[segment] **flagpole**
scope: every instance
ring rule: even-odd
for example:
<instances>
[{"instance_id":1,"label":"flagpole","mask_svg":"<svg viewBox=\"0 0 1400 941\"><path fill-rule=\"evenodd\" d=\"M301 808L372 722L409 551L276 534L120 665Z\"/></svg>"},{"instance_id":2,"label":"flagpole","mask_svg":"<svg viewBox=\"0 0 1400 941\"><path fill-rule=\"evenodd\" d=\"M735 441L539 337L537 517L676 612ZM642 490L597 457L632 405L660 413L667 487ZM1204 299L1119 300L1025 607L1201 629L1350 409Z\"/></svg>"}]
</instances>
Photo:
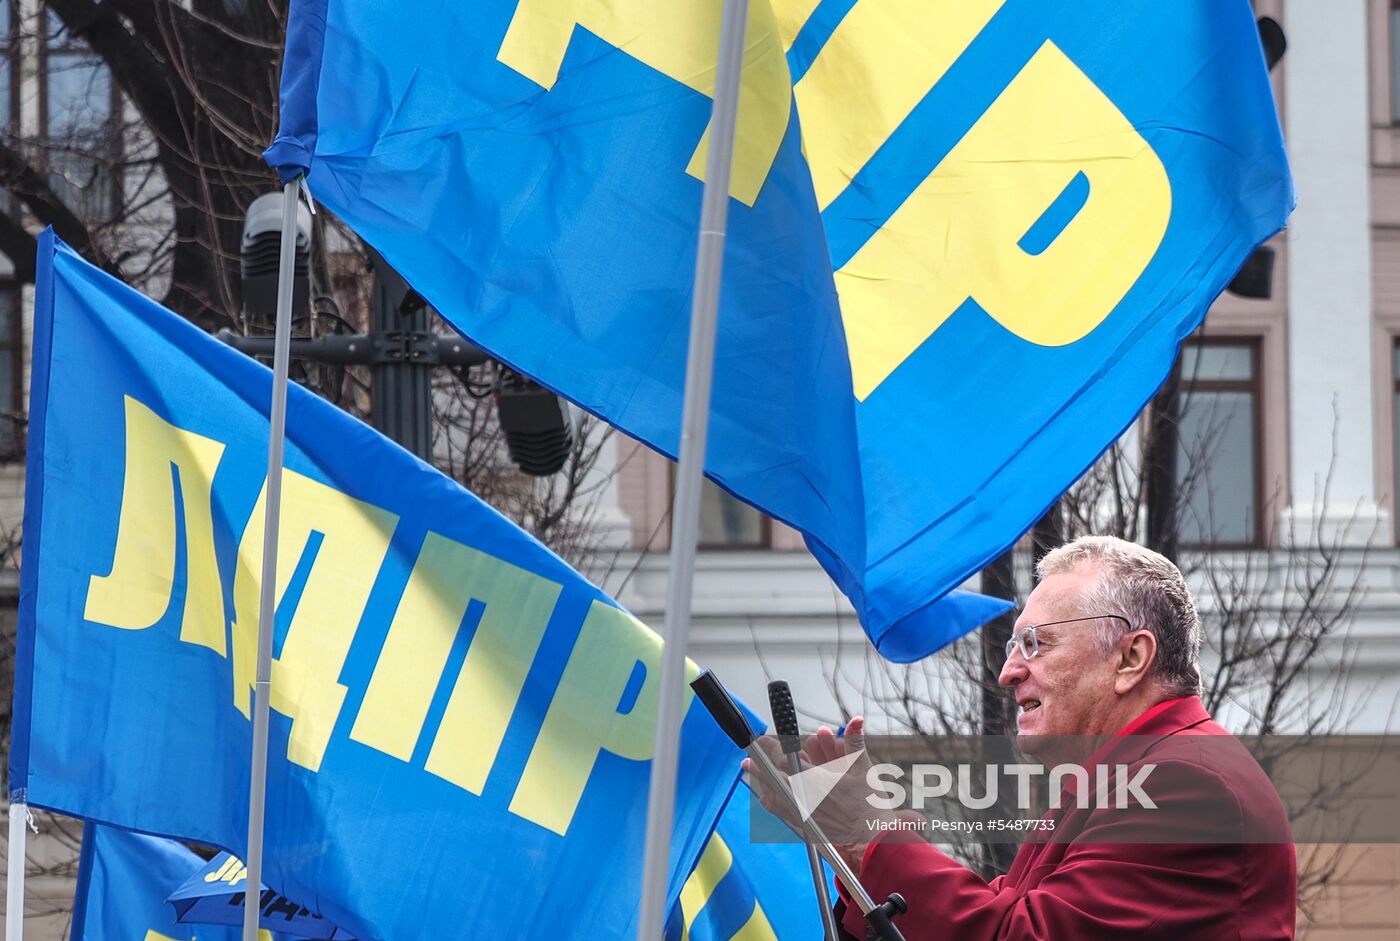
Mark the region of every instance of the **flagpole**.
<instances>
[{"instance_id":1,"label":"flagpole","mask_svg":"<svg viewBox=\"0 0 1400 941\"><path fill-rule=\"evenodd\" d=\"M724 0L697 252L678 466L673 512L659 697L650 782L637 941L654 941L662 937L666 916L665 903L675 799L687 647L705 453L731 173L747 17L747 0Z\"/></svg>"},{"instance_id":2,"label":"flagpole","mask_svg":"<svg viewBox=\"0 0 1400 941\"><path fill-rule=\"evenodd\" d=\"M268 742L271 662L285 428L297 213L302 179L298 176L284 186L274 351L274 372L270 414L263 553L261 574L257 656L252 715L252 734L244 915L241 941L258 941L262 873Z\"/></svg>"},{"instance_id":3,"label":"flagpole","mask_svg":"<svg viewBox=\"0 0 1400 941\"><path fill-rule=\"evenodd\" d=\"M5 941L22 941L23 929L28 810L27 803L12 799L9 806L9 838L7 854L7 872Z\"/></svg>"}]
</instances>

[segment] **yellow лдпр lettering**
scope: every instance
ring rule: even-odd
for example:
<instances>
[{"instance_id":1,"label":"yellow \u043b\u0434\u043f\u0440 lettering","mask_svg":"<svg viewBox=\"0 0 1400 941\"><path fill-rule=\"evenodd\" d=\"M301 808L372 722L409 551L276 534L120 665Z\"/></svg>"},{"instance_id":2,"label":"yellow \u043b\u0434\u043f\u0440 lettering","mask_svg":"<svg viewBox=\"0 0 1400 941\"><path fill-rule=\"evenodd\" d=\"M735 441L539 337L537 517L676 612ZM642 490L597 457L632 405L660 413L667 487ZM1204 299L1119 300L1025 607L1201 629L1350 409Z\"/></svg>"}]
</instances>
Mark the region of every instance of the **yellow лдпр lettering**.
<instances>
[{"instance_id":1,"label":"yellow \u043b\u0434\u043f\u0440 lettering","mask_svg":"<svg viewBox=\"0 0 1400 941\"><path fill-rule=\"evenodd\" d=\"M219 869L204 876L204 881L208 883L223 882L233 885L246 879L246 866L237 858L230 856Z\"/></svg>"},{"instance_id":2,"label":"yellow \u043b\u0434\u043f\u0440 lettering","mask_svg":"<svg viewBox=\"0 0 1400 941\"><path fill-rule=\"evenodd\" d=\"M733 861L732 851L718 833L714 833L709 839L698 863L683 886L679 900L682 916L682 931L680 941L688 941L690 929L722 880L729 874ZM776 935L760 904L755 899L751 915L737 931L729 936L733 941L776 941Z\"/></svg>"},{"instance_id":3,"label":"yellow \u043b\u0434\u043f\u0440 lettering","mask_svg":"<svg viewBox=\"0 0 1400 941\"><path fill-rule=\"evenodd\" d=\"M704 907L719 884L730 871L733 860L732 852L718 833L713 833L707 842L699 860L691 874L683 885L679 898L682 915L682 930L681 941L688 941L689 931L699 913Z\"/></svg>"},{"instance_id":4,"label":"yellow \u043b\u0434\u043f\u0440 lettering","mask_svg":"<svg viewBox=\"0 0 1400 941\"><path fill-rule=\"evenodd\" d=\"M148 930L143 941L178 941L180 940L160 933L154 930ZM272 941L272 933L267 929L259 929L258 936L259 941Z\"/></svg>"},{"instance_id":5,"label":"yellow \u043b\u0434\u043f\u0440 lettering","mask_svg":"<svg viewBox=\"0 0 1400 941\"><path fill-rule=\"evenodd\" d=\"M426 761L427 770L479 795L505 734L525 680L562 589L557 583L430 531L414 565L351 732L352 739L408 762L411 758L464 615L473 599L485 605Z\"/></svg>"},{"instance_id":6,"label":"yellow \u043b\u0434\u043f\u0440 lettering","mask_svg":"<svg viewBox=\"0 0 1400 941\"><path fill-rule=\"evenodd\" d=\"M777 941L777 936L761 906L756 901L750 918L731 937L731 941Z\"/></svg>"},{"instance_id":7,"label":"yellow \u043b\u0434\u043f\u0440 lettering","mask_svg":"<svg viewBox=\"0 0 1400 941\"><path fill-rule=\"evenodd\" d=\"M484 606L425 763L427 770L474 793L481 793L560 595L561 584L430 531L424 539L351 732L352 739L404 760L411 759L462 620L473 600ZM399 518L292 470L285 470L275 597L281 606L299 569L306 575L271 675L271 707L291 720L288 759L312 771L319 770L348 691L338 680ZM226 655L225 623L211 518L211 486L225 445L167 424L139 402L127 399L127 470L112 572L91 578L84 616L96 622L137 630L156 624L171 604L177 546L175 472L179 473L189 569L182 639ZM642 762L652 757L661 638L612 604L595 601L588 611L510 805L510 812L561 834L566 832L601 753ZM248 717L254 676L266 502L265 484L239 541L233 588L232 661L234 705ZM234 882L246 877L242 864L233 860L205 880ZM622 701L639 666L643 678L630 705ZM688 679L699 670L687 660Z\"/></svg>"},{"instance_id":8,"label":"yellow \u043b\u0434\u043f\u0440 lettering","mask_svg":"<svg viewBox=\"0 0 1400 941\"><path fill-rule=\"evenodd\" d=\"M657 707L661 638L626 612L600 601L592 603L509 807L510 811L562 835L567 831L600 752L642 762L651 758ZM638 663L646 673L635 701L626 713L618 711L630 679ZM686 661L687 681L699 673L694 664ZM687 685L682 711L687 708L692 694Z\"/></svg>"},{"instance_id":9,"label":"yellow \u043b\u0434\u043f\u0440 lettering","mask_svg":"<svg viewBox=\"0 0 1400 941\"><path fill-rule=\"evenodd\" d=\"M1010 332L1035 345L1058 346L1079 341L1102 323L1144 272L1161 243L1171 214L1171 184L1160 157L1111 100L1053 44L1047 42L957 145L872 238L837 272L836 281L851 360L855 396L863 401L970 297ZM1017 243L1081 171L1090 183L1087 203L1044 251L1032 256Z\"/></svg>"},{"instance_id":10,"label":"yellow \u043b\u0434\u043f\u0440 lettering","mask_svg":"<svg viewBox=\"0 0 1400 941\"><path fill-rule=\"evenodd\" d=\"M959 57L1004 4L1005 0L861 0L847 13L795 88L804 151L810 168L819 208L824 209L838 196Z\"/></svg>"},{"instance_id":11,"label":"yellow \u043b\u0434\u043f\u0440 lettering","mask_svg":"<svg viewBox=\"0 0 1400 941\"><path fill-rule=\"evenodd\" d=\"M91 576L83 615L89 621L126 629L145 629L157 623L167 612L180 573L175 572L178 538L174 479L178 470L186 552L184 604L180 640L206 647L225 656L225 610L213 538L211 502L212 482L225 449L223 443L174 427L137 400L125 396L125 466L121 507L111 573Z\"/></svg>"},{"instance_id":12,"label":"yellow \u043b\u0434\u043f\u0440 lettering","mask_svg":"<svg viewBox=\"0 0 1400 941\"><path fill-rule=\"evenodd\" d=\"M575 29L580 27L668 77L704 95L713 97L723 4L703 0L520 0L498 54L498 60L546 89L553 87ZM749 3L743 70L730 195L752 206L773 165L788 126L791 110L791 81L773 13L767 1ZM706 130L686 169L690 175L703 180L710 131Z\"/></svg>"},{"instance_id":13,"label":"yellow \u043b\u0434\u043f\u0440 lettering","mask_svg":"<svg viewBox=\"0 0 1400 941\"><path fill-rule=\"evenodd\" d=\"M271 675L270 707L292 719L288 759L312 771L318 770L347 691L338 679L397 521L397 516L288 469L284 473L275 599L282 600L313 532L323 536ZM254 680L266 493L265 486L240 542L234 585L234 704L248 716L251 688Z\"/></svg>"},{"instance_id":14,"label":"yellow \u043b\u0434\u043f\u0440 lettering","mask_svg":"<svg viewBox=\"0 0 1400 941\"><path fill-rule=\"evenodd\" d=\"M784 52L791 48L796 37L822 0L773 0L771 5Z\"/></svg>"}]
</instances>

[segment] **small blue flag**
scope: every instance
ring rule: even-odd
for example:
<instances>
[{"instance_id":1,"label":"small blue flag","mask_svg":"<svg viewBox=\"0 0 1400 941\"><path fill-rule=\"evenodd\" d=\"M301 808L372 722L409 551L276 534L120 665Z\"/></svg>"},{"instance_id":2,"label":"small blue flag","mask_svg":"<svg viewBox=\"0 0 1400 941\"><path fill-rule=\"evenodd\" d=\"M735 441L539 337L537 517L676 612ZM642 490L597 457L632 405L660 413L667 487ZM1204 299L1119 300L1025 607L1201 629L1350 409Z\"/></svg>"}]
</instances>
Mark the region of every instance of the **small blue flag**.
<instances>
[{"instance_id":1,"label":"small blue flag","mask_svg":"<svg viewBox=\"0 0 1400 941\"><path fill-rule=\"evenodd\" d=\"M661 640L534 539L449 479L330 404L294 385L289 391L272 675L264 881L358 938L423 939L495 935L502 925L501 899L517 937L590 938L635 934ZM14 798L80 817L246 853L252 688L263 537L270 372L78 258L48 231L40 239L10 782ZM740 754L701 706L688 699L684 711L668 899L674 902L738 777Z\"/></svg>"},{"instance_id":2,"label":"small blue flag","mask_svg":"<svg viewBox=\"0 0 1400 941\"><path fill-rule=\"evenodd\" d=\"M892 6L872 0L750 1L718 336L706 472L727 491L802 530L810 548L852 602L877 649L891 660L914 661L956 637L935 601L1009 546L1132 420L1166 375L1178 348L1253 249L1281 228L1294 202L1282 137L1250 4L1245 0L936 0ZM689 311L721 11L719 0L400 0L293 0L289 22L278 137L266 157L285 179L306 171L318 197L378 250L458 329L493 354L664 453L677 454Z\"/></svg>"},{"instance_id":3,"label":"small blue flag","mask_svg":"<svg viewBox=\"0 0 1400 941\"><path fill-rule=\"evenodd\" d=\"M69 941L239 941L239 930L177 923L175 910L164 901L167 894L205 864L200 857L176 841L131 832L94 823L85 825ZM262 941L270 941L270 936L264 933Z\"/></svg>"},{"instance_id":4,"label":"small blue flag","mask_svg":"<svg viewBox=\"0 0 1400 941\"><path fill-rule=\"evenodd\" d=\"M229 853L220 853L204 864L169 894L166 901L172 906L181 922L239 927L243 924L247 899L247 866ZM275 929L290 936L328 941L349 941L349 935L305 906L261 885L254 896L259 906L259 924L266 929Z\"/></svg>"}]
</instances>

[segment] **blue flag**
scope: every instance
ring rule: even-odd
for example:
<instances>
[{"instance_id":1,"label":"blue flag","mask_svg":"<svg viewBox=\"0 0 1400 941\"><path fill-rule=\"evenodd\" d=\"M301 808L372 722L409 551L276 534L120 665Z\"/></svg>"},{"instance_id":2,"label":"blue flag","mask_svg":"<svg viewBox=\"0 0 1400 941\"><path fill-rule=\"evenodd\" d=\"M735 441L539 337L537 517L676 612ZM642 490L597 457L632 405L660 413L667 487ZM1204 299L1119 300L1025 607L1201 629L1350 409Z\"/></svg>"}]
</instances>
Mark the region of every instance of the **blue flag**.
<instances>
[{"instance_id":1,"label":"blue flag","mask_svg":"<svg viewBox=\"0 0 1400 941\"><path fill-rule=\"evenodd\" d=\"M823 930L805 845L792 840L791 834L752 798L748 787L741 783L734 793L691 876L687 880L666 927L666 941L804 941L821 938ZM754 840L754 832L773 826L788 839Z\"/></svg>"},{"instance_id":2,"label":"blue flag","mask_svg":"<svg viewBox=\"0 0 1400 941\"><path fill-rule=\"evenodd\" d=\"M84 827L70 941L238 941L239 930L178 923L174 909L164 901L169 893L204 865L204 861L178 842L90 823ZM271 941L271 936L264 932L261 941Z\"/></svg>"},{"instance_id":3,"label":"blue flag","mask_svg":"<svg viewBox=\"0 0 1400 941\"><path fill-rule=\"evenodd\" d=\"M506 916L518 937L593 938L635 932L661 640L527 534L435 470L328 403L293 385L289 393L271 694L265 882L358 937L408 939L494 936ZM46 231L40 240L11 770L15 799L93 820L245 852L252 699L271 372L94 268ZM669 897L674 901L735 783L740 755L698 703L685 703Z\"/></svg>"},{"instance_id":4,"label":"blue flag","mask_svg":"<svg viewBox=\"0 0 1400 941\"><path fill-rule=\"evenodd\" d=\"M182 922L240 927L244 920L247 897L247 866L229 853L220 853L193 873L167 895L166 901L172 906ZM264 885L253 895L259 907L259 923L265 929L278 929L281 934L324 941L347 941L347 933L295 900L285 897Z\"/></svg>"},{"instance_id":5,"label":"blue flag","mask_svg":"<svg viewBox=\"0 0 1400 941\"><path fill-rule=\"evenodd\" d=\"M1131 421L1165 376L1177 349L1254 247L1280 229L1294 200L1278 120L1248 0L750 0L706 471L730 492L794 526L854 605L875 646L890 660L917 660L953 637L933 602L1011 544ZM289 24L278 137L266 157L286 178L306 170L317 196L386 257L450 322L490 352L668 455L677 452L699 208L722 2L708 0L484 0L466 5L424 0L293 0Z\"/></svg>"}]
</instances>

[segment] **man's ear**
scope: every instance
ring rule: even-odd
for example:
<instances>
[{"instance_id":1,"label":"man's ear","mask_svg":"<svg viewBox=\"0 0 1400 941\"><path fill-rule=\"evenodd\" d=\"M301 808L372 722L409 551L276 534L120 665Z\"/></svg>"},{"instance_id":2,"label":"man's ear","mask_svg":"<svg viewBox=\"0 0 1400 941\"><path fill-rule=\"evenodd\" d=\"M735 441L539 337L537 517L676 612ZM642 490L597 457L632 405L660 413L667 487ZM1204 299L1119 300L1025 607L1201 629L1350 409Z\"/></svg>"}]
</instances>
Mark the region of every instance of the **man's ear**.
<instances>
[{"instance_id":1,"label":"man's ear","mask_svg":"<svg viewBox=\"0 0 1400 941\"><path fill-rule=\"evenodd\" d=\"M1156 639L1151 631L1144 629L1133 632L1127 636L1126 646L1120 643L1118 660L1115 672L1115 691L1121 695L1129 693L1141 683L1146 680L1156 656Z\"/></svg>"}]
</instances>

